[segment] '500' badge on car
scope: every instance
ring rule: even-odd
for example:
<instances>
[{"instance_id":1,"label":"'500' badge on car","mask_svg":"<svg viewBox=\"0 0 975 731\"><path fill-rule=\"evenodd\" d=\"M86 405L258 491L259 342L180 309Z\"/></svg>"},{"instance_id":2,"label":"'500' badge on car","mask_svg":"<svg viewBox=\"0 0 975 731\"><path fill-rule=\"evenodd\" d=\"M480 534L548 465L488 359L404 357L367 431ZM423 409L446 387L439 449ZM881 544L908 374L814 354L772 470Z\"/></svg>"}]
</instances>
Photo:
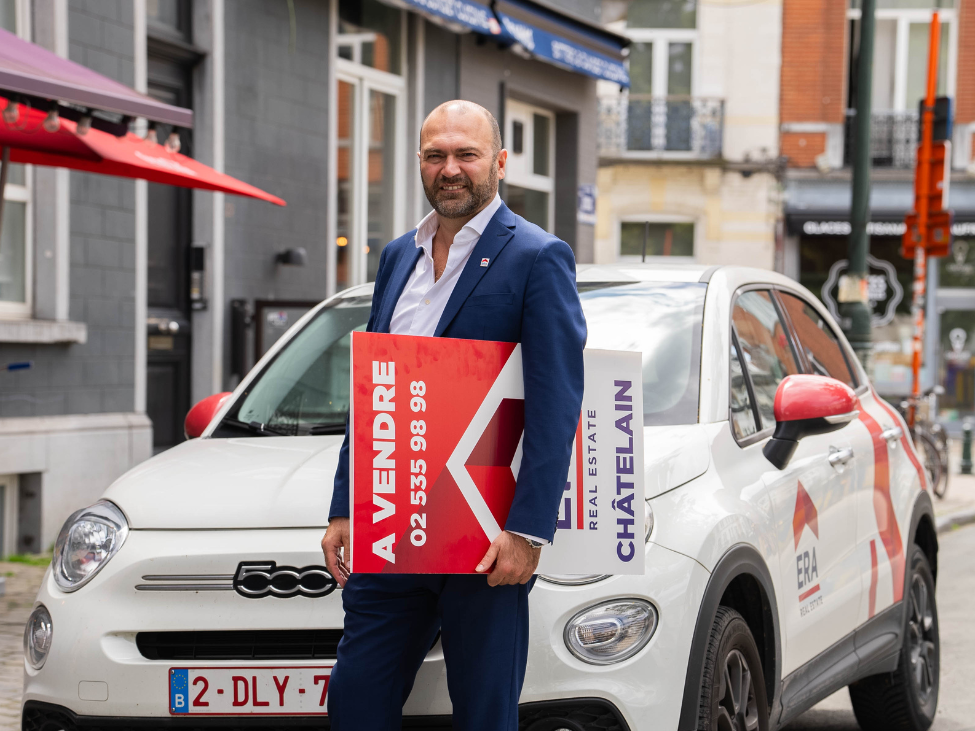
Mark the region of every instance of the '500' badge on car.
<instances>
[{"instance_id":1,"label":"'500' badge on car","mask_svg":"<svg viewBox=\"0 0 975 731\"><path fill-rule=\"evenodd\" d=\"M239 562L233 581L233 588L240 595L249 598L262 598L268 596L287 598L296 596L317 597L327 596L336 588L337 582L325 567L311 565L300 568L288 566L277 566L275 562L258 562Z\"/></svg>"}]
</instances>

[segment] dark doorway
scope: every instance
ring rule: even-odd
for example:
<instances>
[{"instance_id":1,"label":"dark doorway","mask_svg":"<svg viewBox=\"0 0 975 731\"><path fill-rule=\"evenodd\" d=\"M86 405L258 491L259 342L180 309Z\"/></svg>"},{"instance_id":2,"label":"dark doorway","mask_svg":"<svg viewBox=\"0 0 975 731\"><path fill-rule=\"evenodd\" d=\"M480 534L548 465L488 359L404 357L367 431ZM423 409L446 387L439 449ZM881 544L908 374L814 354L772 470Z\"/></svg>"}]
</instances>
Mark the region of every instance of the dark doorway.
<instances>
[{"instance_id":1,"label":"dark doorway","mask_svg":"<svg viewBox=\"0 0 975 731\"><path fill-rule=\"evenodd\" d=\"M184 440L182 424L190 405L191 349L192 341L189 292L192 201L189 189L150 183L148 187L147 412L153 424L154 452L162 451ZM191 108L191 66L183 62L150 55L148 62L148 91L152 97L169 104ZM191 130L161 125L155 127L158 142L164 145L172 132L178 133L181 154L193 156Z\"/></svg>"}]
</instances>

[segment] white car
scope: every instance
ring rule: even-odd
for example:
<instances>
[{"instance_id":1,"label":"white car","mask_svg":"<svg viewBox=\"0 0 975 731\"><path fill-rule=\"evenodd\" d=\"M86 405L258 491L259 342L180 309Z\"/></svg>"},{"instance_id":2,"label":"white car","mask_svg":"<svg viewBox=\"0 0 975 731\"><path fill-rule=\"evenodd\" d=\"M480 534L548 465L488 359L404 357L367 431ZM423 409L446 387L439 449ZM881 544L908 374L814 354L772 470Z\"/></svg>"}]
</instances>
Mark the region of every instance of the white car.
<instances>
[{"instance_id":1,"label":"white car","mask_svg":"<svg viewBox=\"0 0 975 731\"><path fill-rule=\"evenodd\" d=\"M859 722L864 729L926 729L934 718L939 686L939 640L935 597L937 544L931 499L904 420L877 396L829 313L809 292L786 277L747 268L580 265L578 283L589 329L589 347L643 352L646 474L646 572L640 576L541 576L531 595L530 651L520 713L522 730L777 729L824 697L848 685ZM62 531L26 630L23 729L241 727L326 726L324 696L344 623L340 595L319 551L349 399L349 333L367 322L372 288L365 284L326 300L288 331L231 395L212 397L194 408L186 423L194 438L134 468L108 488L100 502L71 516ZM448 728L450 709L442 650L433 644L405 708L405 728Z\"/></svg>"}]
</instances>

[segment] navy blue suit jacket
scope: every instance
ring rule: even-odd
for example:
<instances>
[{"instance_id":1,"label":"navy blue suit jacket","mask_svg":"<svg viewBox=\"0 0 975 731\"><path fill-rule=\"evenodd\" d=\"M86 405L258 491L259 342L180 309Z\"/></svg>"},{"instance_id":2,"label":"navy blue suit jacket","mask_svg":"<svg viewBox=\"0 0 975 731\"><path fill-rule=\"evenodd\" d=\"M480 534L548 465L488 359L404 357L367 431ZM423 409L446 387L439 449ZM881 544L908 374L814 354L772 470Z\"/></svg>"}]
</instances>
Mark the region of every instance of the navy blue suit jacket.
<instances>
[{"instance_id":1,"label":"navy blue suit jacket","mask_svg":"<svg viewBox=\"0 0 975 731\"><path fill-rule=\"evenodd\" d=\"M573 439L580 416L584 379L583 351L588 333L576 287L574 257L569 245L519 216L502 204L483 232L455 286L436 329L434 336L522 343L525 402L523 454L515 494L504 529L553 540L558 511L569 468ZM388 333L394 309L423 250L415 246L415 230L387 244L380 258L367 331ZM349 515L349 437L348 425L336 472L329 518ZM489 259L489 267L480 267L483 258Z\"/></svg>"}]
</instances>

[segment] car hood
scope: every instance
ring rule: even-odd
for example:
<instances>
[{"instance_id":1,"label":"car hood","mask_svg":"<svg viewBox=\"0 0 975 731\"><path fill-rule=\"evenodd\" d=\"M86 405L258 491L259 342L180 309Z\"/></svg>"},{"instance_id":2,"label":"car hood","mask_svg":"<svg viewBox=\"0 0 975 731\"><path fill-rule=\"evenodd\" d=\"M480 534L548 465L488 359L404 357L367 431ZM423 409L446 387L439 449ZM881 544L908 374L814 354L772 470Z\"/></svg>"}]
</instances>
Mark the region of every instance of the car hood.
<instances>
[{"instance_id":1,"label":"car hood","mask_svg":"<svg viewBox=\"0 0 975 731\"><path fill-rule=\"evenodd\" d=\"M132 529L231 529L321 527L327 523L334 477L342 436L312 436L308 437L264 437L190 440L153 458L120 477L103 496L122 508ZM651 498L683 484L706 472L709 464L709 446L704 428L698 425L645 428L646 498Z\"/></svg>"},{"instance_id":2,"label":"car hood","mask_svg":"<svg viewBox=\"0 0 975 731\"><path fill-rule=\"evenodd\" d=\"M706 472L710 463L710 445L706 430L702 425L690 425L645 427L644 432L645 498L650 499L686 483Z\"/></svg>"},{"instance_id":3,"label":"car hood","mask_svg":"<svg viewBox=\"0 0 975 731\"><path fill-rule=\"evenodd\" d=\"M132 529L197 529L318 527L326 525L332 493L332 485L343 436L311 436L307 437L264 437L191 440L160 454L125 474L109 488L104 497L116 503L125 513Z\"/></svg>"}]
</instances>

